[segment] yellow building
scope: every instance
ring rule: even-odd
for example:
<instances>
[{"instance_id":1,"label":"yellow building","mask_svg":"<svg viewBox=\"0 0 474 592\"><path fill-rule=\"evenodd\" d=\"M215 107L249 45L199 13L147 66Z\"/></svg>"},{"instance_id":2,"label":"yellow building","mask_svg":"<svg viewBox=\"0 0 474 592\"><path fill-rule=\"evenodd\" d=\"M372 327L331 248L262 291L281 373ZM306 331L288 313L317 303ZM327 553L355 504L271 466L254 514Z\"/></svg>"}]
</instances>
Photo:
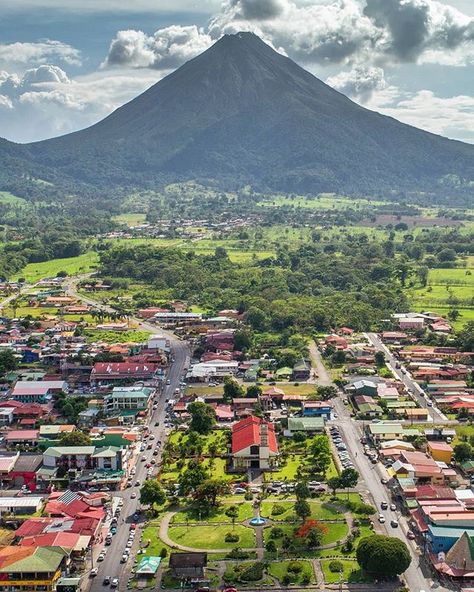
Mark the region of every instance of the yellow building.
<instances>
[{"instance_id":1,"label":"yellow building","mask_svg":"<svg viewBox=\"0 0 474 592\"><path fill-rule=\"evenodd\" d=\"M32 592L53 592L56 588L56 584L61 575L61 571L66 566L71 550L56 546L43 547L27 546L9 546L0 550L0 592L15 590L15 592L27 591Z\"/></svg>"},{"instance_id":2,"label":"yellow building","mask_svg":"<svg viewBox=\"0 0 474 592\"><path fill-rule=\"evenodd\" d=\"M427 450L432 457L436 461L443 462L447 464L451 464L453 453L453 448L448 444L444 442L428 442L427 446Z\"/></svg>"}]
</instances>

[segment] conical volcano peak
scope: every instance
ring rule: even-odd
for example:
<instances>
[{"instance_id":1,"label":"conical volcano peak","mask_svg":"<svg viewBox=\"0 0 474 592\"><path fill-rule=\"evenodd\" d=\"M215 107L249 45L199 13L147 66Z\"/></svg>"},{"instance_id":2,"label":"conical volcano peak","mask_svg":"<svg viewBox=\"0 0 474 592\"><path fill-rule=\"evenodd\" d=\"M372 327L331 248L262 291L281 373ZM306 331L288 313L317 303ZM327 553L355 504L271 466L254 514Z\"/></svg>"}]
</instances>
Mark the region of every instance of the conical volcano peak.
<instances>
[{"instance_id":1,"label":"conical volcano peak","mask_svg":"<svg viewBox=\"0 0 474 592\"><path fill-rule=\"evenodd\" d=\"M243 31L222 36L214 45L90 128L27 147L35 161L62 171L68 176L92 183L115 183L151 185L156 182L183 180L209 181L231 188L247 185L263 190L301 192L342 192L364 194L370 191L391 193L395 190L438 191L444 176L453 175L468 181L474 180L474 147L425 132L364 108L328 86L290 59L279 53L252 32Z\"/></svg>"}]
</instances>

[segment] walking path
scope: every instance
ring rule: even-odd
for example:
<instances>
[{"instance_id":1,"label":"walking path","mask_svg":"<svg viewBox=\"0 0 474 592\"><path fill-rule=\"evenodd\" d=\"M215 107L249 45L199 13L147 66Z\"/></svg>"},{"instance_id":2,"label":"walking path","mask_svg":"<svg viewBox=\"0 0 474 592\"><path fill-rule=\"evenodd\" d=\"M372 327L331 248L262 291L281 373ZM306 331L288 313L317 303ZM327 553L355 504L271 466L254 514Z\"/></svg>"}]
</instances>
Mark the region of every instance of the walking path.
<instances>
[{"instance_id":1,"label":"walking path","mask_svg":"<svg viewBox=\"0 0 474 592\"><path fill-rule=\"evenodd\" d=\"M317 383L322 386L329 386L333 384L333 382L326 368L323 363L320 351L319 351L314 340L312 340L309 344L308 348L312 366L316 373L318 377Z\"/></svg>"},{"instance_id":2,"label":"walking path","mask_svg":"<svg viewBox=\"0 0 474 592\"><path fill-rule=\"evenodd\" d=\"M159 534L160 540L173 549L177 549L188 552L206 552L212 554L227 554L231 549L229 548L211 549L191 547L176 542L169 537L169 529L171 521L178 511L167 512L163 517L160 523ZM256 546L249 548L243 548L243 552L257 552L258 559L263 559L265 547L264 540L264 526L260 527L254 527L256 535ZM322 550L336 548L345 542L351 533L353 525L353 520L351 512L344 513L344 518L348 526L348 533L344 539L336 542L326 544L318 548ZM206 523L201 522L194 525L195 526L203 525L214 526L220 525L217 523Z\"/></svg>"}]
</instances>

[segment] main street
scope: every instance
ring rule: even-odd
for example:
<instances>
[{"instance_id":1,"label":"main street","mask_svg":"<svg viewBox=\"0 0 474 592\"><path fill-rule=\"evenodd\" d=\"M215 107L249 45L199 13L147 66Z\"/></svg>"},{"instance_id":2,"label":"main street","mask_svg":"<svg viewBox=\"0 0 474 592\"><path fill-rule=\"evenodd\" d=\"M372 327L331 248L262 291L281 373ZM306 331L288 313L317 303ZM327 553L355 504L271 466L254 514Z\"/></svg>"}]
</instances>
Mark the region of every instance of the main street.
<instances>
[{"instance_id":1,"label":"main street","mask_svg":"<svg viewBox=\"0 0 474 592\"><path fill-rule=\"evenodd\" d=\"M405 367L401 366L396 358L387 346L381 340L377 334L373 333L366 333L365 335L371 344L375 347L376 351L380 351L384 353L386 361L390 369L397 379L403 383L410 394L420 407L427 409L431 421L436 422L443 422L447 419L437 408L428 406L424 391L416 381L412 377ZM399 367L396 366L398 362Z\"/></svg>"},{"instance_id":2,"label":"main street","mask_svg":"<svg viewBox=\"0 0 474 592\"><path fill-rule=\"evenodd\" d=\"M149 432L155 435L152 445L156 446L158 441L161 441L159 456L152 457L152 449L137 453L136 460L136 473L132 479L134 486L116 494L123 498L123 504L117 528L117 533L113 536L112 543L107 549L106 557L103 562L93 564L98 570L98 575L91 579L90 592L102 592L104 588L103 581L104 577L119 578L119 588L120 592L127 589L127 579L134 562L139 545L143 516L136 522L133 517L134 513L140 508L139 495L139 487L134 485L136 481L143 483L146 478L146 462L139 460L145 455L148 462L154 457L158 466L161 460L161 454L167 435L164 423L166 412L166 401L174 397L175 390L180 387L180 383L190 362L190 350L188 344L177 337L170 331L165 331L150 323L145 322L137 318L131 318L135 325L144 330L165 335L170 341L170 359L173 360L169 367L166 378L166 383L162 391L158 396L157 407L150 415L148 422ZM115 312L114 308L96 301L77 292L76 284L81 278L72 278L67 281L67 293L81 301L105 312ZM138 529L130 555L126 563L120 563L128 539L131 523L137 523ZM136 498L132 499L132 493L136 493Z\"/></svg>"},{"instance_id":3,"label":"main street","mask_svg":"<svg viewBox=\"0 0 474 592\"><path fill-rule=\"evenodd\" d=\"M408 526L406 520L398 509L394 511L390 510L390 489L380 481L388 476L382 463L372 464L364 453L363 445L360 441L363 435L361 424L352 418L348 409L343 403L341 397L333 399L334 409L337 415L337 420L333 420L328 424L338 426L342 438L345 442L355 467L360 474L359 487L364 497L377 508L377 513L382 513L387 521L382 524L374 517L376 531L382 534L398 537L407 544L413 559L408 570L403 575L410 592L431 591L436 586L430 577L421 561L421 555L416 543L407 537ZM321 355L315 344L310 344L310 353L313 365L319 376L318 383L325 386L333 384L327 371L322 361ZM381 501L388 501L389 509L381 510ZM391 520L397 520L400 526L393 528L390 524ZM437 588L441 592L443 588Z\"/></svg>"}]
</instances>

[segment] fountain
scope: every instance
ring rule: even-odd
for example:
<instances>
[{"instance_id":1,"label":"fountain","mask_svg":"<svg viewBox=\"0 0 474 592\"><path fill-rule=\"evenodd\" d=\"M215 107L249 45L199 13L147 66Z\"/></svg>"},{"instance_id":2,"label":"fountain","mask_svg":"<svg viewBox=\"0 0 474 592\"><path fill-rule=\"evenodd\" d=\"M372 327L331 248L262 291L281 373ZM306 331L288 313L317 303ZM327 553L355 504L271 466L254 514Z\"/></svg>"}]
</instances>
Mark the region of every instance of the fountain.
<instances>
[{"instance_id":1,"label":"fountain","mask_svg":"<svg viewBox=\"0 0 474 592\"><path fill-rule=\"evenodd\" d=\"M260 505L258 500L256 500L254 504L256 516L249 520L249 524L253 526L261 526L265 524L266 520L260 516Z\"/></svg>"}]
</instances>

